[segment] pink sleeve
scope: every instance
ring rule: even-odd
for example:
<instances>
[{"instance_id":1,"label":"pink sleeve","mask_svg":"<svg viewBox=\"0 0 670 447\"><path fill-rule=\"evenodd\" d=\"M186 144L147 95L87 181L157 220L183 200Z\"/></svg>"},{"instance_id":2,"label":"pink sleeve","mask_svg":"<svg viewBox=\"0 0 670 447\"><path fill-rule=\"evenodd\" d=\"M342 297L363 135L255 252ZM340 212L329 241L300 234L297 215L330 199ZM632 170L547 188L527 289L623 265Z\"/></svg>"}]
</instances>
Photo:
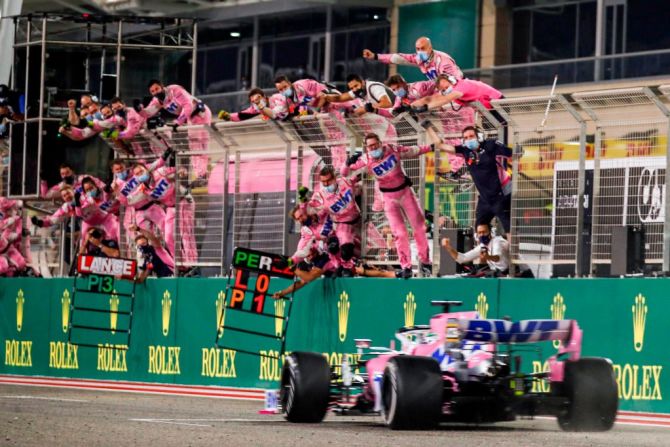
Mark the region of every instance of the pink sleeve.
<instances>
[{"instance_id":1,"label":"pink sleeve","mask_svg":"<svg viewBox=\"0 0 670 447\"><path fill-rule=\"evenodd\" d=\"M297 247L296 251L291 258L296 263L300 262L309 255L310 251L310 246L314 237L309 229L303 226L301 229L301 236L299 241Z\"/></svg>"},{"instance_id":2,"label":"pink sleeve","mask_svg":"<svg viewBox=\"0 0 670 447\"><path fill-rule=\"evenodd\" d=\"M405 146L399 145L395 146L395 150L400 154L400 158L409 158L416 157L421 155L432 151L432 147L430 145L410 146Z\"/></svg>"},{"instance_id":3,"label":"pink sleeve","mask_svg":"<svg viewBox=\"0 0 670 447\"><path fill-rule=\"evenodd\" d=\"M379 108L375 110L377 110L377 114L384 117L391 119L395 118L394 117L392 113L393 108Z\"/></svg>"},{"instance_id":4,"label":"pink sleeve","mask_svg":"<svg viewBox=\"0 0 670 447\"><path fill-rule=\"evenodd\" d=\"M88 127L81 129L77 127L71 127L69 131L69 135L66 134L69 138L75 141L79 141L90 138L96 135L98 132L93 129Z\"/></svg>"},{"instance_id":5,"label":"pink sleeve","mask_svg":"<svg viewBox=\"0 0 670 447\"><path fill-rule=\"evenodd\" d=\"M51 226L62 222L74 214L71 205L67 203L65 203L54 213L50 216L47 216L44 220L45 226Z\"/></svg>"},{"instance_id":6,"label":"pink sleeve","mask_svg":"<svg viewBox=\"0 0 670 447\"><path fill-rule=\"evenodd\" d=\"M176 120L177 123L181 125L186 124L190 117L193 111L193 99L189 93L182 87L178 85L167 86L172 90L173 96L173 100L178 103L181 108L181 112L179 116Z\"/></svg>"},{"instance_id":7,"label":"pink sleeve","mask_svg":"<svg viewBox=\"0 0 670 447\"><path fill-rule=\"evenodd\" d=\"M122 132L120 132L118 137L121 139L129 139L134 137L140 130L144 122L144 118L138 113L133 109L127 108L126 111L127 114L126 127Z\"/></svg>"},{"instance_id":8,"label":"pink sleeve","mask_svg":"<svg viewBox=\"0 0 670 447\"><path fill-rule=\"evenodd\" d=\"M157 98L153 98L149 104L141 109L139 113L143 118L147 119L157 114L162 108L162 106Z\"/></svg>"},{"instance_id":9,"label":"pink sleeve","mask_svg":"<svg viewBox=\"0 0 670 447\"><path fill-rule=\"evenodd\" d=\"M161 157L159 157L146 167L151 174L152 172L164 166L165 164L165 160Z\"/></svg>"},{"instance_id":10,"label":"pink sleeve","mask_svg":"<svg viewBox=\"0 0 670 447\"><path fill-rule=\"evenodd\" d=\"M415 54L410 54L394 53L392 54L378 54L378 60L383 63L388 64L413 65L419 65Z\"/></svg>"},{"instance_id":11,"label":"pink sleeve","mask_svg":"<svg viewBox=\"0 0 670 447\"><path fill-rule=\"evenodd\" d=\"M174 271L175 266L174 261L174 259L170 254L164 247L160 246L158 247L154 247L156 253L161 259L170 269Z\"/></svg>"},{"instance_id":12,"label":"pink sleeve","mask_svg":"<svg viewBox=\"0 0 670 447\"><path fill-rule=\"evenodd\" d=\"M350 172L359 170L360 169L366 166L368 162L367 157L364 153L353 165L350 166L344 165L340 168L340 174L343 176L348 176Z\"/></svg>"},{"instance_id":13,"label":"pink sleeve","mask_svg":"<svg viewBox=\"0 0 670 447\"><path fill-rule=\"evenodd\" d=\"M253 107L255 106L251 105L250 106L245 109L244 109L239 112L237 112L230 114L230 121L238 122L243 120L240 119L240 113L253 115L257 115L261 112L257 109Z\"/></svg>"},{"instance_id":14,"label":"pink sleeve","mask_svg":"<svg viewBox=\"0 0 670 447\"><path fill-rule=\"evenodd\" d=\"M125 124L124 120L120 117L115 115L110 118L103 120L94 120L92 127L94 131L99 132L106 129L110 129Z\"/></svg>"}]
</instances>

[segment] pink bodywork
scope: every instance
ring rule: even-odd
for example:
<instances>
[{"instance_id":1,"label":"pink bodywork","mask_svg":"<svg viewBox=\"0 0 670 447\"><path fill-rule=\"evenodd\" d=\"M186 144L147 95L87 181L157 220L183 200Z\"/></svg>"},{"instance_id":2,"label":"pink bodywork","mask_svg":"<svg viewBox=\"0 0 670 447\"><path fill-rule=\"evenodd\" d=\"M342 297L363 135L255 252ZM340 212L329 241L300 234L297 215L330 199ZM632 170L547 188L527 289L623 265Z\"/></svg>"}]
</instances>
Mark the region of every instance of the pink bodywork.
<instances>
[{"instance_id":1,"label":"pink bodywork","mask_svg":"<svg viewBox=\"0 0 670 447\"><path fill-rule=\"evenodd\" d=\"M456 312L439 314L430 319L430 333L435 334L435 340L428 343L415 343L404 345L401 350L405 354L431 357L439 348L445 344L446 338L447 324L449 319L479 319L479 314L473 310L468 312ZM558 352L548 359L549 367L549 381L554 382L562 382L564 378L565 361L559 361L558 357L568 356L568 361L576 361L580 359L583 332L579 327L576 321L572 319L568 340L562 341ZM393 353L379 355L366 363L366 369L368 373L368 389L365 394L369 397L374 395L374 378L383 374L387 363L390 359L399 354ZM493 357L494 344L481 344L479 350L474 351L467 359L469 368L473 368ZM443 374L443 379L452 383L452 389L458 391L458 385L454 377L448 374Z\"/></svg>"}]
</instances>

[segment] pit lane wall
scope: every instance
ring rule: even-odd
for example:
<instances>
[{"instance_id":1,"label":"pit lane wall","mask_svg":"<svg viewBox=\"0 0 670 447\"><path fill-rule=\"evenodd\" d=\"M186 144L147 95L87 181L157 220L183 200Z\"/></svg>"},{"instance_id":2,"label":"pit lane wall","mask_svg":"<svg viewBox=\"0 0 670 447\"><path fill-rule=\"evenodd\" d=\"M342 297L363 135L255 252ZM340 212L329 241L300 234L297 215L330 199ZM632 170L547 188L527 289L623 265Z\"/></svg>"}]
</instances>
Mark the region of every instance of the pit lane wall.
<instances>
[{"instance_id":1,"label":"pit lane wall","mask_svg":"<svg viewBox=\"0 0 670 447\"><path fill-rule=\"evenodd\" d=\"M488 318L510 316L514 319L570 318L578 320L584 331L583 355L604 356L612 359L618 383L621 410L670 413L670 402L663 397L670 393L669 301L670 279L568 279L546 280L446 279L355 279L318 280L297 293L287 332L287 350L315 350L326 354L333 365L340 364L343 353L355 353L354 338L370 338L376 346L389 346L394 330L403 325L424 324L438 309L430 306L430 300L439 299L463 300L463 310L476 309ZM226 285L225 279L175 279L153 280L138 286L129 351L117 350L105 345L103 332L98 348L68 345L67 336L73 279L0 279L0 341L2 348L0 374L61 377L239 387L276 387L281 361L215 348L217 322ZM235 346L259 352L279 349L277 342L271 339L241 336ZM242 323L245 327L268 333L278 333L283 329L274 317L251 317ZM541 371L546 365L532 352L524 352L524 370ZM265 302L265 312L281 315L287 310L269 299ZM554 350L549 341L539 348L545 358ZM237 324L228 310L224 317L225 327ZM285 286L272 280L271 291Z\"/></svg>"}]
</instances>

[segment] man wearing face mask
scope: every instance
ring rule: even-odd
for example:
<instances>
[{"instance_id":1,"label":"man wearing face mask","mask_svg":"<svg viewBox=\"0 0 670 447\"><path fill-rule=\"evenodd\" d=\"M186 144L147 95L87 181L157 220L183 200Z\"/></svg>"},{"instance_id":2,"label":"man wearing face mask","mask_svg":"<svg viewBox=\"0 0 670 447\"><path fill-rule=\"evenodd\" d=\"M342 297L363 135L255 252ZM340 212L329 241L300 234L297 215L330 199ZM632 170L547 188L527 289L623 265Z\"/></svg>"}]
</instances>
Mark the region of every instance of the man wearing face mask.
<instances>
[{"instance_id":1,"label":"man wearing face mask","mask_svg":"<svg viewBox=\"0 0 670 447\"><path fill-rule=\"evenodd\" d=\"M397 74L391 76L386 80L385 84L392 90L395 95L396 99L393 105L393 114L396 115L403 112L409 111L411 103L419 99L431 96L435 91L436 83L431 81L421 81L409 83L404 79L402 75Z\"/></svg>"},{"instance_id":2,"label":"man wearing face mask","mask_svg":"<svg viewBox=\"0 0 670 447\"><path fill-rule=\"evenodd\" d=\"M49 189L45 180L40 182L41 197L47 199L57 199L61 197L60 192L64 186L71 186L76 191L82 191L81 186L82 180L87 177L91 178L99 188L104 188L104 182L93 176L75 174L73 167L68 163L64 162L59 167L59 171L62 181Z\"/></svg>"},{"instance_id":3,"label":"man wearing face mask","mask_svg":"<svg viewBox=\"0 0 670 447\"><path fill-rule=\"evenodd\" d=\"M316 246L323 243L331 233L333 228L333 223L329 216L320 219L317 213L310 213L309 208L306 204L301 204L294 207L289 213L289 217L301 225L300 238L295 252L290 258L290 264L296 265L307 258L309 258L314 250L319 250Z\"/></svg>"},{"instance_id":4,"label":"man wearing face mask","mask_svg":"<svg viewBox=\"0 0 670 447\"><path fill-rule=\"evenodd\" d=\"M359 99L364 102L364 106L356 108L354 114L358 116L367 113L377 113L387 117L392 118L391 110L395 101L395 94L386 86L380 82L364 80L357 74L348 75L347 81L347 85L350 90L342 94L326 95L326 102L331 103L339 103Z\"/></svg>"},{"instance_id":5,"label":"man wearing face mask","mask_svg":"<svg viewBox=\"0 0 670 447\"><path fill-rule=\"evenodd\" d=\"M133 138L142 128L145 122L145 120L134 108L126 106L122 99L118 97L111 98L110 104L113 114L113 116L107 119L113 122L119 131L116 138L123 140Z\"/></svg>"},{"instance_id":6,"label":"man wearing face mask","mask_svg":"<svg viewBox=\"0 0 670 447\"><path fill-rule=\"evenodd\" d=\"M437 148L450 153L459 153L465 158L467 167L479 194L476 211L476 225L485 224L489 225L493 217L498 217L506 232L510 232L510 218L512 182L503 162L512 156L512 150L497 140L484 138L484 134L478 129L472 126L465 127L462 132L462 144L455 147L442 141L430 122L425 122L421 124L426 128L427 135Z\"/></svg>"},{"instance_id":7,"label":"man wearing face mask","mask_svg":"<svg viewBox=\"0 0 670 447\"><path fill-rule=\"evenodd\" d=\"M114 240L118 243L120 234L118 217L112 213L115 205L114 200L107 196L95 183L90 177L85 177L82 182L83 193L75 192L74 198L75 216L82 218L82 232L86 233L89 227L94 226L103 229L107 237Z\"/></svg>"},{"instance_id":8,"label":"man wearing face mask","mask_svg":"<svg viewBox=\"0 0 670 447\"><path fill-rule=\"evenodd\" d=\"M439 51L433 49L432 44L429 38L424 36L417 39L415 44L416 54L403 54L399 53L387 54L381 54L375 53L368 49L363 50L363 58L370 60L377 60L386 64L414 65L419 67L428 80L435 81L440 74L446 74L454 76L460 79L464 76L452 57L446 53Z\"/></svg>"},{"instance_id":9,"label":"man wearing face mask","mask_svg":"<svg viewBox=\"0 0 670 447\"><path fill-rule=\"evenodd\" d=\"M338 242L338 246L333 245L328 252L334 255L339 254L342 260L342 269L343 275L349 275L353 270L355 263L354 256L361 251L356 245L356 240L361 241L359 236L361 217L359 208L355 199L356 193L355 189L356 183L355 177L348 179L337 175L333 167L328 165L323 168L319 174L321 185L321 190L314 193L308 205L317 210L320 218L325 219L328 215L335 226L335 236Z\"/></svg>"},{"instance_id":10,"label":"man wearing face mask","mask_svg":"<svg viewBox=\"0 0 670 447\"><path fill-rule=\"evenodd\" d=\"M173 123L174 128L185 124L202 125L211 125L211 111L204 103L193 96L181 86L176 84L164 86L159 80L154 79L148 82L149 91L153 98L146 108L139 107L139 113L145 120L159 113L162 108L176 117ZM207 151L209 147L209 133L203 129L188 129L190 151ZM196 175L201 178L207 176L209 157L204 154L191 156L191 162Z\"/></svg>"},{"instance_id":11,"label":"man wearing face mask","mask_svg":"<svg viewBox=\"0 0 670 447\"><path fill-rule=\"evenodd\" d=\"M336 91L332 91L324 84L312 79L302 79L291 83L287 76L279 75L274 80L277 91L287 99L288 116L305 115L318 112L331 113L334 118L342 124L345 124L343 113L353 109L354 105L360 104L360 100L337 103L326 103L326 95L333 93L340 94ZM346 147L342 145L333 145L331 149L332 163L338 165L346 160ZM326 137L331 140L341 140L345 138L344 133L335 126L327 126Z\"/></svg>"},{"instance_id":12,"label":"man wearing face mask","mask_svg":"<svg viewBox=\"0 0 670 447\"><path fill-rule=\"evenodd\" d=\"M140 228L151 232L153 224L165 237L165 227L166 215L164 210L160 205L158 201L151 196L155 185L152 175L152 171L156 168L156 161L148 167L142 163L136 163L131 170L132 177L128 174L125 181L119 178L115 179L115 185L116 197L123 206L134 209L135 224Z\"/></svg>"},{"instance_id":13,"label":"man wearing face mask","mask_svg":"<svg viewBox=\"0 0 670 447\"><path fill-rule=\"evenodd\" d=\"M384 210L390 225L402 270L397 273L399 277L408 278L412 277L412 264L409 238L405 224L403 213L407 216L412 228L418 251L421 271L424 276L430 276L432 272L432 267L426 235L424 214L418 202L417 196L411 187L412 183L402 167L401 159L415 157L435 150L432 145L415 146L405 146L386 144L382 144L378 135L372 133L365 136L364 142L366 154L361 157L351 157L340 170L343 175L349 175L350 171L355 171L365 167L371 175L375 177L383 196Z\"/></svg>"},{"instance_id":14,"label":"man wearing face mask","mask_svg":"<svg viewBox=\"0 0 670 447\"><path fill-rule=\"evenodd\" d=\"M219 118L224 120L237 122L242 121L256 117L260 115L263 119L282 120L288 116L287 98L280 93L275 93L268 98L261 88L254 88L249 91L248 97L250 102L250 106L239 112L229 113L223 110L219 112Z\"/></svg>"},{"instance_id":15,"label":"man wearing face mask","mask_svg":"<svg viewBox=\"0 0 670 447\"><path fill-rule=\"evenodd\" d=\"M460 264L472 262L478 259L480 265L487 266L492 271L495 276L507 276L509 272L509 242L500 236L492 237L489 225L483 223L476 226L476 233L478 244L471 250L465 253L459 253L456 249L451 246L449 238L442 238L441 243L442 247L447 250L454 260Z\"/></svg>"}]
</instances>

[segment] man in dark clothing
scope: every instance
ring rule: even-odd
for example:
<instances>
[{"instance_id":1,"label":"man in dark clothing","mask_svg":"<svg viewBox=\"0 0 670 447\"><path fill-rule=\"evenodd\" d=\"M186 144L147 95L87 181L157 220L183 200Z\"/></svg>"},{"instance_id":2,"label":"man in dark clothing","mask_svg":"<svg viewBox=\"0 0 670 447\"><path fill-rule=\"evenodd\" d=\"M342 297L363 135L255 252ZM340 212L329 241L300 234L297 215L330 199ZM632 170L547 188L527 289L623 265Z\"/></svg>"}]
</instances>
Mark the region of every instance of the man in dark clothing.
<instances>
[{"instance_id":1,"label":"man in dark clothing","mask_svg":"<svg viewBox=\"0 0 670 447\"><path fill-rule=\"evenodd\" d=\"M112 239L105 239L105 234L104 229L92 227L93 228L88 229L85 241L80 245L79 254L82 254L99 257L103 257L116 258L120 256L120 253L118 245L116 241Z\"/></svg>"},{"instance_id":2,"label":"man in dark clothing","mask_svg":"<svg viewBox=\"0 0 670 447\"><path fill-rule=\"evenodd\" d=\"M465 127L462 132L462 145L453 146L443 142L430 122L425 122L421 124L426 128L428 136L437 148L447 152L459 154L464 157L466 165L479 194L479 198L476 210L476 225L485 224L490 225L491 218L498 217L506 232L510 231L511 191L512 187L511 177L506 169L507 163L512 154L512 150L500 142L493 139L485 139L483 132L472 126Z\"/></svg>"}]
</instances>

